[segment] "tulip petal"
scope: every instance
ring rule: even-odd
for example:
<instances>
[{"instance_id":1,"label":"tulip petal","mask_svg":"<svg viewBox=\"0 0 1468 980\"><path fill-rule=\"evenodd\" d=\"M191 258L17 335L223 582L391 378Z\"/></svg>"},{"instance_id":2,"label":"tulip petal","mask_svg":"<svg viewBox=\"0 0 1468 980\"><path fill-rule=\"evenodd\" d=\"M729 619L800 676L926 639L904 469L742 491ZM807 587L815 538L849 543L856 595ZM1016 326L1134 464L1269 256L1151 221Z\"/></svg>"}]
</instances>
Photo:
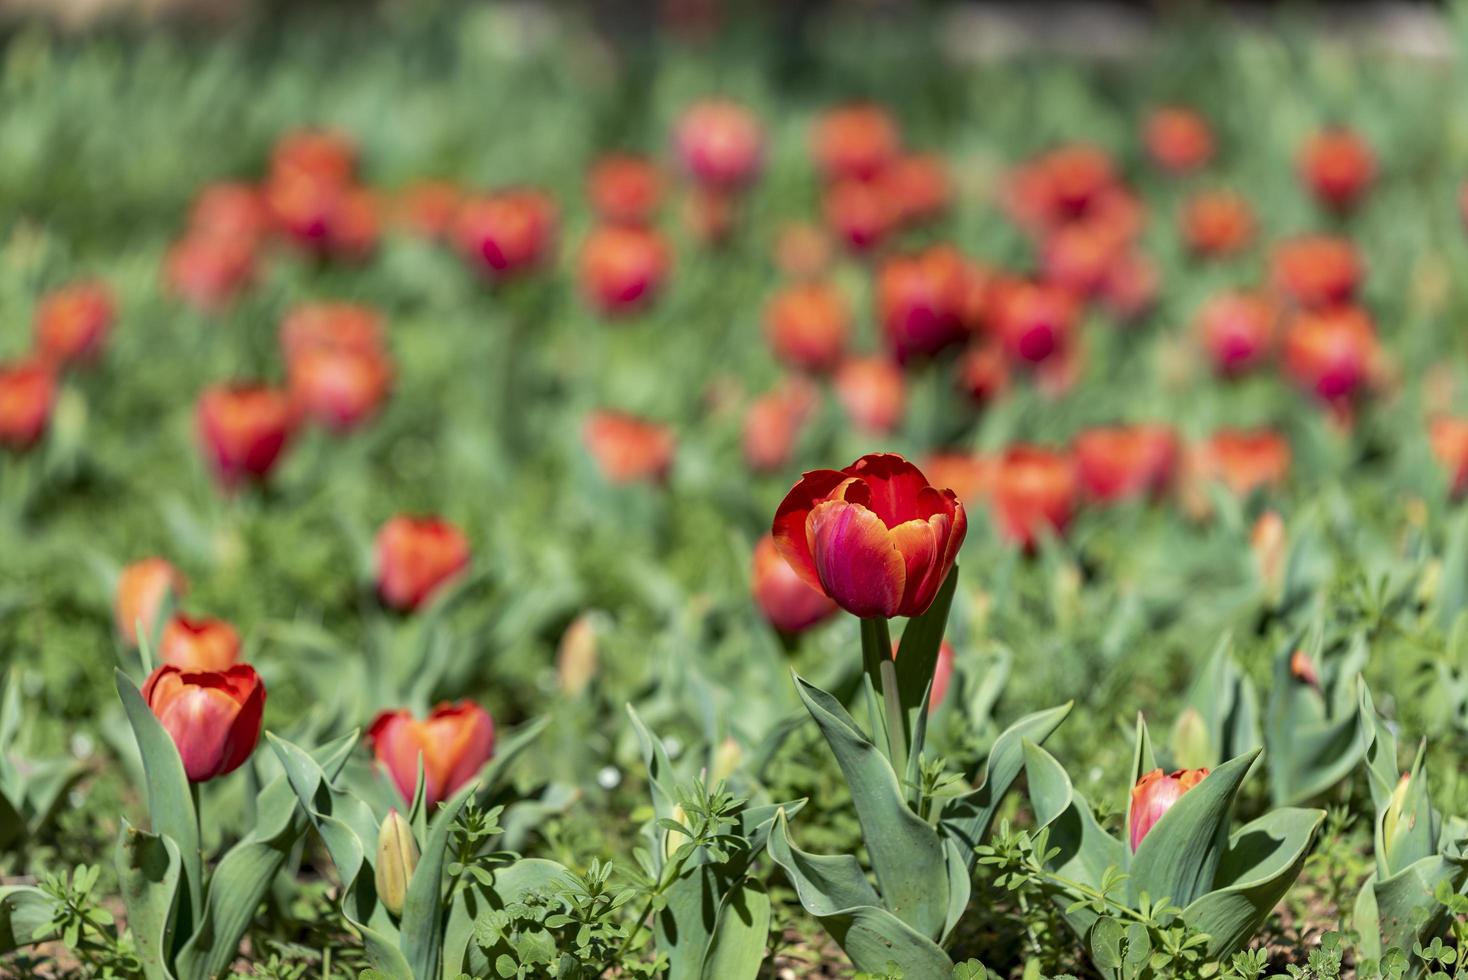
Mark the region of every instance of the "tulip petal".
<instances>
[{"instance_id":1,"label":"tulip petal","mask_svg":"<svg viewBox=\"0 0 1468 980\"><path fill-rule=\"evenodd\" d=\"M240 704L223 691L213 688L184 685L162 708L158 715L160 723L173 739L179 751L187 777L192 782L203 782L223 773L227 757L230 732L240 711Z\"/></svg>"},{"instance_id":2,"label":"tulip petal","mask_svg":"<svg viewBox=\"0 0 1468 980\"><path fill-rule=\"evenodd\" d=\"M837 499L816 504L807 523L809 545L823 590L845 610L861 618L895 616L900 606L906 579L906 565L889 531L878 515L862 506Z\"/></svg>"},{"instance_id":3,"label":"tulip petal","mask_svg":"<svg viewBox=\"0 0 1468 980\"><path fill-rule=\"evenodd\" d=\"M929 488L927 479L915 465L900 455L888 453L876 453L863 456L844 470L847 474L859 477L871 490L870 507L890 528L914 519L924 519L934 513L931 509L925 510L921 498L924 490Z\"/></svg>"},{"instance_id":4,"label":"tulip petal","mask_svg":"<svg viewBox=\"0 0 1468 980\"><path fill-rule=\"evenodd\" d=\"M938 514L927 520L912 520L892 528L890 534L905 563L905 589L899 612L907 616L918 615L928 607L942 582L937 576L944 571L940 563L951 527L950 518L945 514Z\"/></svg>"},{"instance_id":5,"label":"tulip petal","mask_svg":"<svg viewBox=\"0 0 1468 980\"><path fill-rule=\"evenodd\" d=\"M823 590L808 540L807 520L812 510L820 501L825 500L848 476L834 470L816 470L805 473L780 504L773 521L772 534L779 552L802 579L815 588Z\"/></svg>"}]
</instances>

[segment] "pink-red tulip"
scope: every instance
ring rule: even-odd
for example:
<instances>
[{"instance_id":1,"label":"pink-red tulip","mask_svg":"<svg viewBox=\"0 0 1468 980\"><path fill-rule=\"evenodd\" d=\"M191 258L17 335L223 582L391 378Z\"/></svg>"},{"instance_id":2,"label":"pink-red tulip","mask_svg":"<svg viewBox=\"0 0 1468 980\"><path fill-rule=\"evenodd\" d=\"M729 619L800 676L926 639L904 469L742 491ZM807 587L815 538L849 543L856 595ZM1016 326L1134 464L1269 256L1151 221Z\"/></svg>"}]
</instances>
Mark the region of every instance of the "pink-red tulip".
<instances>
[{"instance_id":1,"label":"pink-red tulip","mask_svg":"<svg viewBox=\"0 0 1468 980\"><path fill-rule=\"evenodd\" d=\"M940 218L948 209L953 195L952 184L946 163L943 158L934 154L909 154L899 158L884 170L879 178L893 208L895 220L900 224L909 225Z\"/></svg>"},{"instance_id":2,"label":"pink-red tulip","mask_svg":"<svg viewBox=\"0 0 1468 980\"><path fill-rule=\"evenodd\" d=\"M645 225L653 219L660 205L663 191L663 176L653 162L643 157L617 153L601 157L588 172L586 190L593 211L605 222L616 224Z\"/></svg>"},{"instance_id":3,"label":"pink-red tulip","mask_svg":"<svg viewBox=\"0 0 1468 980\"><path fill-rule=\"evenodd\" d=\"M1008 389L1010 377L1008 361L1002 348L994 343L979 343L968 347L958 363L957 387L976 405L981 406L990 404L997 399Z\"/></svg>"},{"instance_id":4,"label":"pink-red tulip","mask_svg":"<svg viewBox=\"0 0 1468 980\"><path fill-rule=\"evenodd\" d=\"M105 284L98 282L79 282L58 289L44 296L37 306L34 319L34 335L36 351L42 360L55 367L96 360L116 317L112 293Z\"/></svg>"},{"instance_id":5,"label":"pink-red tulip","mask_svg":"<svg viewBox=\"0 0 1468 980\"><path fill-rule=\"evenodd\" d=\"M833 369L843 357L850 328L850 315L846 302L835 287L825 282L812 281L785 288L773 296L766 307L764 319L766 337L775 355L790 366L802 370L821 373Z\"/></svg>"},{"instance_id":6,"label":"pink-red tulip","mask_svg":"<svg viewBox=\"0 0 1468 980\"><path fill-rule=\"evenodd\" d=\"M764 136L760 122L749 109L739 103L722 99L710 99L693 105L685 111L677 126L675 143L678 155L686 171L701 184L722 189L735 189L751 183L758 174L763 160Z\"/></svg>"},{"instance_id":7,"label":"pink-red tulip","mask_svg":"<svg viewBox=\"0 0 1468 980\"><path fill-rule=\"evenodd\" d=\"M826 179L867 181L875 178L896 160L901 150L901 137L896 123L885 109L871 104L854 104L829 110L816 121L811 140L811 153L817 167Z\"/></svg>"},{"instance_id":8,"label":"pink-red tulip","mask_svg":"<svg viewBox=\"0 0 1468 980\"><path fill-rule=\"evenodd\" d=\"M388 395L393 374L391 365L384 354L316 347L302 351L288 365L289 388L301 412L338 433L346 432L364 423L374 415Z\"/></svg>"},{"instance_id":9,"label":"pink-red tulip","mask_svg":"<svg viewBox=\"0 0 1468 980\"><path fill-rule=\"evenodd\" d=\"M287 364L308 351L322 349L376 354L385 349L383 320L379 312L370 306L354 303L327 301L314 301L299 304L292 308L282 320L279 338L282 355Z\"/></svg>"},{"instance_id":10,"label":"pink-red tulip","mask_svg":"<svg viewBox=\"0 0 1468 980\"><path fill-rule=\"evenodd\" d=\"M203 313L216 313L228 308L247 288L255 278L256 268L254 245L242 237L202 231L188 233L170 247L164 259L163 276L164 291Z\"/></svg>"},{"instance_id":11,"label":"pink-red tulip","mask_svg":"<svg viewBox=\"0 0 1468 980\"><path fill-rule=\"evenodd\" d=\"M239 660L241 641L237 630L225 620L207 617L193 618L176 614L164 627L158 649L159 662L187 671L223 672L235 665Z\"/></svg>"},{"instance_id":12,"label":"pink-red tulip","mask_svg":"<svg viewBox=\"0 0 1468 980\"><path fill-rule=\"evenodd\" d=\"M251 755L260 737L266 691L253 667L239 663L223 671L196 671L165 664L152 673L142 688L142 696L178 748L188 780L196 783L208 781L238 769Z\"/></svg>"},{"instance_id":13,"label":"pink-red tulip","mask_svg":"<svg viewBox=\"0 0 1468 980\"><path fill-rule=\"evenodd\" d=\"M1090 499L1104 503L1161 496L1170 487L1175 472L1178 455L1178 442L1171 428L1158 424L1090 428L1077 436L1073 446L1079 480L1083 491Z\"/></svg>"},{"instance_id":14,"label":"pink-red tulip","mask_svg":"<svg viewBox=\"0 0 1468 980\"><path fill-rule=\"evenodd\" d=\"M951 490L933 488L915 465L895 454L868 454L842 470L817 470L806 473L778 507L771 530L781 553L806 582L817 587L847 611L859 617L915 616L925 612L952 568L967 531L967 518L962 505Z\"/></svg>"},{"instance_id":15,"label":"pink-red tulip","mask_svg":"<svg viewBox=\"0 0 1468 980\"><path fill-rule=\"evenodd\" d=\"M1269 353L1273 342L1278 313L1274 303L1267 297L1259 293L1225 292L1210 298L1198 313L1197 329L1216 373L1226 377L1237 377L1258 365Z\"/></svg>"},{"instance_id":16,"label":"pink-red tulip","mask_svg":"<svg viewBox=\"0 0 1468 980\"><path fill-rule=\"evenodd\" d=\"M772 536L766 535L757 544L753 558L751 576L751 590L762 614L773 627L783 633L795 634L815 626L835 613L839 607L826 594L803 579L781 555Z\"/></svg>"},{"instance_id":17,"label":"pink-red tulip","mask_svg":"<svg viewBox=\"0 0 1468 980\"><path fill-rule=\"evenodd\" d=\"M1352 301L1364 273L1363 263L1354 245L1346 239L1327 236L1304 236L1282 242L1274 250L1271 261L1272 276L1275 286L1301 307L1314 309L1344 304Z\"/></svg>"},{"instance_id":18,"label":"pink-red tulip","mask_svg":"<svg viewBox=\"0 0 1468 980\"><path fill-rule=\"evenodd\" d=\"M51 370L38 361L0 363L0 447L21 451L29 449L39 441L49 426L56 393L55 379Z\"/></svg>"},{"instance_id":19,"label":"pink-red tulip","mask_svg":"<svg viewBox=\"0 0 1468 980\"><path fill-rule=\"evenodd\" d=\"M558 220L556 206L549 196L538 190L526 188L505 190L489 195L470 199L463 204L455 221L453 234L460 251L474 268L491 277L505 277L524 273L548 261L553 248Z\"/></svg>"},{"instance_id":20,"label":"pink-red tulip","mask_svg":"<svg viewBox=\"0 0 1468 980\"><path fill-rule=\"evenodd\" d=\"M423 769L425 804L431 808L451 796L476 776L493 755L495 740L494 724L488 712L468 700L453 704L443 703L435 707L426 719L417 720L405 709L380 713L371 725L368 734L376 760L384 767L405 801L411 802L415 791L420 760Z\"/></svg>"},{"instance_id":21,"label":"pink-red tulip","mask_svg":"<svg viewBox=\"0 0 1468 980\"><path fill-rule=\"evenodd\" d=\"M137 625L140 621L144 628L150 630L156 626L164 604L171 596L176 600L187 592L187 581L169 561L159 557L152 557L133 562L123 568L118 579L114 602L114 621L119 636L130 646L138 643Z\"/></svg>"},{"instance_id":22,"label":"pink-red tulip","mask_svg":"<svg viewBox=\"0 0 1468 980\"><path fill-rule=\"evenodd\" d=\"M582 430L583 442L606 480L616 484L665 481L671 468L676 448L676 440L672 431L665 426L623 413L597 410L587 417Z\"/></svg>"},{"instance_id":23,"label":"pink-red tulip","mask_svg":"<svg viewBox=\"0 0 1468 980\"><path fill-rule=\"evenodd\" d=\"M1336 307L1325 310L1302 312L1293 318L1285 333L1283 347L1284 368L1296 384L1328 402L1347 400L1364 388L1379 371L1382 354L1371 317L1358 307Z\"/></svg>"},{"instance_id":24,"label":"pink-red tulip","mask_svg":"<svg viewBox=\"0 0 1468 980\"><path fill-rule=\"evenodd\" d=\"M188 236L216 237L236 241L247 251L251 251L265 239L270 230L271 216L264 197L259 188L249 184L237 182L217 182L205 186L197 194L191 207L188 222Z\"/></svg>"},{"instance_id":25,"label":"pink-red tulip","mask_svg":"<svg viewBox=\"0 0 1468 980\"><path fill-rule=\"evenodd\" d=\"M893 203L885 188L881 184L848 178L837 181L826 189L823 200L823 211L827 225L836 238L840 239L852 252L863 253L873 250L885 240L894 227L897 216Z\"/></svg>"},{"instance_id":26,"label":"pink-red tulip","mask_svg":"<svg viewBox=\"0 0 1468 980\"><path fill-rule=\"evenodd\" d=\"M966 337L962 314L968 283L963 257L950 246L938 245L915 255L890 258L883 263L878 273L877 304L887 346L900 365L913 357L931 356Z\"/></svg>"},{"instance_id":27,"label":"pink-red tulip","mask_svg":"<svg viewBox=\"0 0 1468 980\"><path fill-rule=\"evenodd\" d=\"M277 464L295 429L297 418L293 402L288 392L257 385L236 384L210 387L202 393L196 406L196 432L207 463L220 485L227 490L235 489L245 481L264 481Z\"/></svg>"},{"instance_id":28,"label":"pink-red tulip","mask_svg":"<svg viewBox=\"0 0 1468 980\"><path fill-rule=\"evenodd\" d=\"M1211 160L1214 150L1213 134L1206 120L1196 111L1188 107L1169 106L1156 109L1148 116L1144 129L1144 140L1148 154L1157 166L1172 173L1181 174L1196 170L1204 166Z\"/></svg>"},{"instance_id":29,"label":"pink-red tulip","mask_svg":"<svg viewBox=\"0 0 1468 980\"><path fill-rule=\"evenodd\" d=\"M998 461L991 498L997 529L1002 537L1027 550L1034 549L1044 532L1062 534L1075 514L1079 489L1075 462L1069 454L1035 446L1017 445L1009 448Z\"/></svg>"},{"instance_id":30,"label":"pink-red tulip","mask_svg":"<svg viewBox=\"0 0 1468 980\"><path fill-rule=\"evenodd\" d=\"M805 422L816 402L816 391L807 383L792 379L754 401L746 413L742 435L743 454L749 468L758 473L767 473L780 469L788 463Z\"/></svg>"},{"instance_id":31,"label":"pink-red tulip","mask_svg":"<svg viewBox=\"0 0 1468 980\"><path fill-rule=\"evenodd\" d=\"M1196 786L1209 775L1209 769L1178 770L1169 775L1159 768L1143 775L1132 789L1129 834L1131 849L1135 852L1144 838L1156 824L1186 792Z\"/></svg>"},{"instance_id":32,"label":"pink-red tulip","mask_svg":"<svg viewBox=\"0 0 1468 980\"><path fill-rule=\"evenodd\" d=\"M399 515L386 522L378 532L374 546L378 595L388 607L402 611L417 610L467 568L471 559L468 539L455 525L436 517L417 517Z\"/></svg>"},{"instance_id":33,"label":"pink-red tulip","mask_svg":"<svg viewBox=\"0 0 1468 980\"><path fill-rule=\"evenodd\" d=\"M646 306L662 287L671 263L671 254L662 237L654 230L627 226L605 225L592 231L583 243L579 261L580 281L583 293L594 308L607 315L628 313Z\"/></svg>"},{"instance_id":34,"label":"pink-red tulip","mask_svg":"<svg viewBox=\"0 0 1468 980\"><path fill-rule=\"evenodd\" d=\"M1349 211L1361 200L1375 179L1377 167L1375 153L1364 139L1349 129L1335 128L1321 131L1310 138L1301 149L1298 164L1301 178L1319 202L1336 211Z\"/></svg>"},{"instance_id":35,"label":"pink-red tulip","mask_svg":"<svg viewBox=\"0 0 1468 980\"><path fill-rule=\"evenodd\" d=\"M906 384L901 369L888 358L873 356L846 359L836 371L833 380L837 399L846 415L860 431L878 436L892 431L900 423L906 407Z\"/></svg>"},{"instance_id":36,"label":"pink-red tulip","mask_svg":"<svg viewBox=\"0 0 1468 980\"><path fill-rule=\"evenodd\" d=\"M1003 290L997 312L999 337L1011 359L1022 363L1037 364L1063 353L1075 328L1078 312L1075 301L1067 291L1049 285L1029 282L1021 282Z\"/></svg>"}]
</instances>

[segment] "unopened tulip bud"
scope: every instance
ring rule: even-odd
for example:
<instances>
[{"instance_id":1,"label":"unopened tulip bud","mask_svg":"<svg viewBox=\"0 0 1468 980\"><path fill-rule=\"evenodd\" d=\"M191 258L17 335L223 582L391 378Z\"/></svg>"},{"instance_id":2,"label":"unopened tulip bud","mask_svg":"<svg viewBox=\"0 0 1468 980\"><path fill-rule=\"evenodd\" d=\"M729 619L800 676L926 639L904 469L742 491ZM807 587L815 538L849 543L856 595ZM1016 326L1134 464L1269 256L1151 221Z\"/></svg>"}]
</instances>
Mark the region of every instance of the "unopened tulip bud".
<instances>
[{"instance_id":1,"label":"unopened tulip bud","mask_svg":"<svg viewBox=\"0 0 1468 980\"><path fill-rule=\"evenodd\" d=\"M1208 776L1209 770L1204 768L1175 771L1169 775L1159 768L1143 775L1132 790L1129 834L1131 848L1135 852L1146 835L1183 795Z\"/></svg>"},{"instance_id":2,"label":"unopened tulip bud","mask_svg":"<svg viewBox=\"0 0 1468 980\"><path fill-rule=\"evenodd\" d=\"M742 760L742 749L738 742L731 737L726 737L715 750L710 768L709 777L710 784L715 785L728 779L738 768Z\"/></svg>"},{"instance_id":3,"label":"unopened tulip bud","mask_svg":"<svg viewBox=\"0 0 1468 980\"><path fill-rule=\"evenodd\" d=\"M687 835L679 831L670 829L666 833L664 844L665 859L671 859L679 847L690 839ZM682 805L678 804L674 808L670 818L680 824L686 824L686 813Z\"/></svg>"},{"instance_id":4,"label":"unopened tulip bud","mask_svg":"<svg viewBox=\"0 0 1468 980\"><path fill-rule=\"evenodd\" d=\"M1403 773L1391 796L1382 820L1382 837L1389 854L1395 845L1398 834L1407 834L1412 830L1416 819L1416 813L1404 813L1407 803L1407 799L1411 786L1411 773Z\"/></svg>"},{"instance_id":5,"label":"unopened tulip bud","mask_svg":"<svg viewBox=\"0 0 1468 980\"><path fill-rule=\"evenodd\" d=\"M1179 716L1174 726L1172 742L1173 755L1176 763L1186 768L1195 768L1205 766L1213 761L1214 752L1204 719L1196 709L1189 706Z\"/></svg>"},{"instance_id":6,"label":"unopened tulip bud","mask_svg":"<svg viewBox=\"0 0 1468 980\"><path fill-rule=\"evenodd\" d=\"M1276 511L1266 511L1258 518L1251 532L1250 540L1256 571L1267 595L1277 600L1282 592L1284 571L1287 554L1287 531L1284 521Z\"/></svg>"},{"instance_id":7,"label":"unopened tulip bud","mask_svg":"<svg viewBox=\"0 0 1468 980\"><path fill-rule=\"evenodd\" d=\"M396 809L391 809L383 821L379 833L375 870L375 882L379 901L395 916L401 916L410 882L419 860L419 850L408 823Z\"/></svg>"},{"instance_id":8,"label":"unopened tulip bud","mask_svg":"<svg viewBox=\"0 0 1468 980\"><path fill-rule=\"evenodd\" d=\"M568 698L575 699L583 693L597 674L599 657L599 646L594 613L587 612L580 615L567 627L560 640L557 655L557 673L560 690Z\"/></svg>"},{"instance_id":9,"label":"unopened tulip bud","mask_svg":"<svg viewBox=\"0 0 1468 980\"><path fill-rule=\"evenodd\" d=\"M1318 671L1314 662L1306 651L1297 648L1292 654L1289 666L1291 676L1300 682L1316 688L1320 686Z\"/></svg>"}]
</instances>

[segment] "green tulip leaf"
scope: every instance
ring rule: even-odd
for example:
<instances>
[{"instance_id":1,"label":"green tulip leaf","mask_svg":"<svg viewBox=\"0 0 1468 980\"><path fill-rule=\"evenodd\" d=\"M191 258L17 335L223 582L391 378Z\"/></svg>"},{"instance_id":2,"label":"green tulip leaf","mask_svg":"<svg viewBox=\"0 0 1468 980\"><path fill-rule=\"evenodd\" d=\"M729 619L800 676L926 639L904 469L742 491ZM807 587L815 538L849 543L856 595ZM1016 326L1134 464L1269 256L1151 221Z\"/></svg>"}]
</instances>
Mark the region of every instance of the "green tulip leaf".
<instances>
[{"instance_id":1,"label":"green tulip leaf","mask_svg":"<svg viewBox=\"0 0 1468 980\"><path fill-rule=\"evenodd\" d=\"M1436 889L1445 881L1454 892L1460 891L1468 877L1468 857L1434 855L1422 859L1384 880L1373 875L1362 889L1355 910L1355 926L1361 934L1363 955L1380 956L1383 950L1395 947L1409 951L1417 941L1426 943L1441 930L1450 911L1436 897Z\"/></svg>"},{"instance_id":2,"label":"green tulip leaf","mask_svg":"<svg viewBox=\"0 0 1468 980\"><path fill-rule=\"evenodd\" d=\"M485 911L523 902L535 895L548 895L577 886L577 878L558 862L537 858L523 858L493 870L491 884L456 889L445 930L443 980L453 980L464 973L477 977L494 975L491 957L512 952L508 942L503 942L490 952L472 942L475 922Z\"/></svg>"},{"instance_id":3,"label":"green tulip leaf","mask_svg":"<svg viewBox=\"0 0 1468 980\"><path fill-rule=\"evenodd\" d=\"M181 858L177 845L170 838L134 828L124 818L118 845L117 864L119 887L144 974L150 980L174 980L174 933L180 898Z\"/></svg>"},{"instance_id":4,"label":"green tulip leaf","mask_svg":"<svg viewBox=\"0 0 1468 980\"><path fill-rule=\"evenodd\" d=\"M1048 826L1061 816L1072 804L1074 793L1071 781L1064 769L1054 757L1026 738L1022 742L1029 797L1034 808L1036 826L1042 828Z\"/></svg>"},{"instance_id":5,"label":"green tulip leaf","mask_svg":"<svg viewBox=\"0 0 1468 980\"><path fill-rule=\"evenodd\" d=\"M1075 790L1060 764L1042 748L1031 743L1027 751L1026 763L1032 804L1036 812L1036 828L1049 830L1049 845L1058 851L1048 866L1060 874L1094 887L1099 885L1108 869L1121 867L1125 858L1125 846L1100 827L1085 797Z\"/></svg>"},{"instance_id":6,"label":"green tulip leaf","mask_svg":"<svg viewBox=\"0 0 1468 980\"><path fill-rule=\"evenodd\" d=\"M448 800L432 818L419 863L410 880L402 913L400 932L402 951L414 975L425 980L439 976L442 967L444 904L442 892L442 878L449 837L459 813L481 787L471 780Z\"/></svg>"},{"instance_id":7,"label":"green tulip leaf","mask_svg":"<svg viewBox=\"0 0 1468 980\"><path fill-rule=\"evenodd\" d=\"M966 912L972 893L972 884L968 866L967 856L959 847L954 838L944 837L945 862L948 873L949 895L949 905L941 940L946 942Z\"/></svg>"},{"instance_id":8,"label":"green tulip leaf","mask_svg":"<svg viewBox=\"0 0 1468 980\"><path fill-rule=\"evenodd\" d=\"M763 885L750 879L728 892L718 909L717 924L704 957L700 974L702 980L756 980L765 957L766 943L771 923L771 902Z\"/></svg>"},{"instance_id":9,"label":"green tulip leaf","mask_svg":"<svg viewBox=\"0 0 1468 980\"><path fill-rule=\"evenodd\" d=\"M1143 716L1139 713L1136 720L1131 777L1128 789L1135 787L1143 776L1158 768L1157 762L1148 727ZM1132 796L1128 791L1122 826L1125 834L1132 823ZM1129 851L1126 859L1131 860Z\"/></svg>"},{"instance_id":10,"label":"green tulip leaf","mask_svg":"<svg viewBox=\"0 0 1468 980\"><path fill-rule=\"evenodd\" d=\"M30 886L17 885L13 886L0 886L0 953L10 953L28 945L43 942L53 937L52 922L56 905L55 900L39 889Z\"/></svg>"},{"instance_id":11,"label":"green tulip leaf","mask_svg":"<svg viewBox=\"0 0 1468 980\"><path fill-rule=\"evenodd\" d=\"M1436 593L1438 625L1445 632L1449 631L1460 614L1468 608L1468 510L1459 514L1453 523L1443 555L1442 568Z\"/></svg>"},{"instance_id":12,"label":"green tulip leaf","mask_svg":"<svg viewBox=\"0 0 1468 980\"><path fill-rule=\"evenodd\" d=\"M959 567L954 565L928 609L920 615L910 619L902 635L896 655L895 665L898 683L899 702L905 714L909 732L916 731L925 716L924 701L933 678L941 645L944 637L959 575Z\"/></svg>"}]
</instances>

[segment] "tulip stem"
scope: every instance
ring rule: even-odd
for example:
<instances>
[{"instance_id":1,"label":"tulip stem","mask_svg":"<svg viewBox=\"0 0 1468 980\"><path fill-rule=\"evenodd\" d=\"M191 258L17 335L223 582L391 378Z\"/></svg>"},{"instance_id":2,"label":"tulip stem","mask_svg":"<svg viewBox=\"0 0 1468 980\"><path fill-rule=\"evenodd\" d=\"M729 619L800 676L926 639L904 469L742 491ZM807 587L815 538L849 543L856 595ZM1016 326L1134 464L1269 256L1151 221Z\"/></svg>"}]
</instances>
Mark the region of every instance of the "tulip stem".
<instances>
[{"instance_id":1,"label":"tulip stem","mask_svg":"<svg viewBox=\"0 0 1468 980\"><path fill-rule=\"evenodd\" d=\"M905 728L905 717L901 707L894 661L889 657L882 661L880 668L883 684L882 688L887 720L889 749L894 770L899 773L899 780L907 767L907 742Z\"/></svg>"},{"instance_id":2,"label":"tulip stem","mask_svg":"<svg viewBox=\"0 0 1468 980\"><path fill-rule=\"evenodd\" d=\"M900 703L888 621L884 618L875 617L862 620L863 659L868 691L868 709L874 743L883 746L894 769L900 773L906 771L906 732ZM877 701L880 697L884 707L879 708Z\"/></svg>"}]
</instances>

